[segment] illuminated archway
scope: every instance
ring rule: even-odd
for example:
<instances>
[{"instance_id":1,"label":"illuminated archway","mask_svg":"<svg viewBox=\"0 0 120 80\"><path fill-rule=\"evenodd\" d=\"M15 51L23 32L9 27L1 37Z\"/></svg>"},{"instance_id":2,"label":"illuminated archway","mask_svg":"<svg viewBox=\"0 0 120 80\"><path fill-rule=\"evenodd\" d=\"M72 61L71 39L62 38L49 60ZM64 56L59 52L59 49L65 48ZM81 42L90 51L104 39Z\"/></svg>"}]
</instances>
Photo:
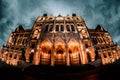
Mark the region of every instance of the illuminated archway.
<instances>
[{"instance_id":1,"label":"illuminated archway","mask_svg":"<svg viewBox=\"0 0 120 80\"><path fill-rule=\"evenodd\" d=\"M51 56L52 48L52 44L49 39L44 39L46 40L42 41L41 46L41 54L40 59L41 61L40 60L41 64L51 64Z\"/></svg>"},{"instance_id":2,"label":"illuminated archway","mask_svg":"<svg viewBox=\"0 0 120 80\"><path fill-rule=\"evenodd\" d=\"M55 64L58 65L66 64L65 60L66 62L66 50L64 41L61 39L59 37L55 43L54 47L55 59Z\"/></svg>"},{"instance_id":3,"label":"illuminated archway","mask_svg":"<svg viewBox=\"0 0 120 80\"><path fill-rule=\"evenodd\" d=\"M71 39L68 43L68 51L70 59L70 64L73 65L71 64L75 65L73 64L79 64L80 62L79 50L79 46L78 42L74 39Z\"/></svg>"}]
</instances>

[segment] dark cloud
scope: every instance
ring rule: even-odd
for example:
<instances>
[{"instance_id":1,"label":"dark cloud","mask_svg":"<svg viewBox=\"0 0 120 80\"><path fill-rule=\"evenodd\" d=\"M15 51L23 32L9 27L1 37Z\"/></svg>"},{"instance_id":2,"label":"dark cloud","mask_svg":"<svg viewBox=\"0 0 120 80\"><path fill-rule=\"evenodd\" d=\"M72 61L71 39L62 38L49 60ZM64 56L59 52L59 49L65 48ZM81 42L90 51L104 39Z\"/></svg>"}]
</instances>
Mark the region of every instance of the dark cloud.
<instances>
[{"instance_id":1,"label":"dark cloud","mask_svg":"<svg viewBox=\"0 0 120 80\"><path fill-rule=\"evenodd\" d=\"M0 46L6 43L8 37L11 31L15 29L19 24L21 24L25 27L23 28L30 28L32 27L34 22L37 17L42 15L43 13L47 13L50 15L52 14L56 16L59 14L65 15L70 14L70 15L73 13L77 13L78 15L83 17L84 20L85 18L86 25L90 28L95 28L97 24L101 24L104 28L108 30L113 38L114 42L118 42L120 45L120 35L119 37L120 29L120 0L58 0L60 1L56 0L0 0L0 42L1 42Z\"/></svg>"}]
</instances>

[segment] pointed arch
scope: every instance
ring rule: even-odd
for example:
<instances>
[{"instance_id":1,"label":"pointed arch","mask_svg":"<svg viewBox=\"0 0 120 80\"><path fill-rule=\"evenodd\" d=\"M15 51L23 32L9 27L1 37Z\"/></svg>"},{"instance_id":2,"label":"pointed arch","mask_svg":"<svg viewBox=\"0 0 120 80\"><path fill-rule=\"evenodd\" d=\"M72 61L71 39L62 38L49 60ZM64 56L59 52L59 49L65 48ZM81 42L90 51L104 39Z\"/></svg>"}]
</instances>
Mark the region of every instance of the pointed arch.
<instances>
[{"instance_id":1,"label":"pointed arch","mask_svg":"<svg viewBox=\"0 0 120 80\"><path fill-rule=\"evenodd\" d=\"M70 48L71 50L75 48L72 47L79 47L79 45L78 41L73 38L72 38L68 41L67 45L69 50Z\"/></svg>"},{"instance_id":2,"label":"pointed arch","mask_svg":"<svg viewBox=\"0 0 120 80\"><path fill-rule=\"evenodd\" d=\"M46 65L47 64L51 64L51 54L52 46L52 42L47 38L45 39L41 42L40 48L41 46L41 54L40 59L41 61L40 60L41 64Z\"/></svg>"},{"instance_id":3,"label":"pointed arch","mask_svg":"<svg viewBox=\"0 0 120 80\"><path fill-rule=\"evenodd\" d=\"M41 42L41 45L40 45L43 50L43 51L48 52L46 51L51 50L52 46L52 42L47 38L45 39Z\"/></svg>"},{"instance_id":4,"label":"pointed arch","mask_svg":"<svg viewBox=\"0 0 120 80\"><path fill-rule=\"evenodd\" d=\"M80 63L79 50L79 45L78 41L73 38L71 39L70 40L67 45L68 47L68 52L70 56L69 55L70 59L70 63L74 65L75 64L79 64Z\"/></svg>"},{"instance_id":5,"label":"pointed arch","mask_svg":"<svg viewBox=\"0 0 120 80\"><path fill-rule=\"evenodd\" d=\"M67 63L64 61L66 60L65 56L66 58L66 49L64 40L63 40L59 37L57 37L55 41L54 48L55 60L55 64L59 65Z\"/></svg>"}]
</instances>

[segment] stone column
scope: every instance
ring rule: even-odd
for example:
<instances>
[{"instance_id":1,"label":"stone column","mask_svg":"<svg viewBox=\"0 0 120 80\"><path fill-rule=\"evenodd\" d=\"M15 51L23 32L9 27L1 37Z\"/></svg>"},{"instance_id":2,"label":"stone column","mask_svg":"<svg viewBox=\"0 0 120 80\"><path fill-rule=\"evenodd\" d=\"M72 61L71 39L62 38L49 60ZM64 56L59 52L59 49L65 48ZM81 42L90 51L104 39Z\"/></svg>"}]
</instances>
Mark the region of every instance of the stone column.
<instances>
[{"instance_id":1,"label":"stone column","mask_svg":"<svg viewBox=\"0 0 120 80\"><path fill-rule=\"evenodd\" d=\"M66 60L67 66L70 66L70 60L68 48L66 48Z\"/></svg>"},{"instance_id":2,"label":"stone column","mask_svg":"<svg viewBox=\"0 0 120 80\"><path fill-rule=\"evenodd\" d=\"M30 53L29 50L31 50L27 48L26 51L25 56L26 62L29 62Z\"/></svg>"},{"instance_id":3,"label":"stone column","mask_svg":"<svg viewBox=\"0 0 120 80\"><path fill-rule=\"evenodd\" d=\"M37 50L34 56L34 63L35 65L39 65L40 61L40 52Z\"/></svg>"},{"instance_id":4,"label":"stone column","mask_svg":"<svg viewBox=\"0 0 120 80\"><path fill-rule=\"evenodd\" d=\"M80 56L81 62L82 64L86 64L86 57L83 44L80 40L80 43L81 51Z\"/></svg>"},{"instance_id":5,"label":"stone column","mask_svg":"<svg viewBox=\"0 0 120 80\"><path fill-rule=\"evenodd\" d=\"M54 58L54 52L55 54L54 49L52 49L51 54L51 66L54 66L55 63L53 62L55 61Z\"/></svg>"}]
</instances>

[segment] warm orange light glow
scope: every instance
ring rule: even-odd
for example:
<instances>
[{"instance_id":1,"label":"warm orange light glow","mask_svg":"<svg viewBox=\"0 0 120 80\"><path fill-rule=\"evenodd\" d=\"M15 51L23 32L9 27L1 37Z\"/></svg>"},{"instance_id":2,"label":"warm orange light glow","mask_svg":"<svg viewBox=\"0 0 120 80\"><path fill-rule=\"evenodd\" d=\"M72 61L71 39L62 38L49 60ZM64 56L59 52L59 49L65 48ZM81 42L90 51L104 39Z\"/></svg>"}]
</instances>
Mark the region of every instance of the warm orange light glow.
<instances>
[{"instance_id":1,"label":"warm orange light glow","mask_svg":"<svg viewBox=\"0 0 120 80\"><path fill-rule=\"evenodd\" d=\"M96 60L102 60L98 63L102 62L103 65L115 62L116 60L120 58L120 47L115 45L108 31L104 29L101 25L96 25L98 26L94 29L90 29L86 26L85 22L81 17L74 14L71 16L68 15L66 16L59 15L55 17L53 15L49 16L46 15L48 14L44 14L44 15L37 18L34 25L31 29L24 29L21 25L16 28L15 31L13 31L9 37L6 45L1 48L0 53L0 59L8 64L16 66L18 65L18 61L21 65L26 64L26 62L31 64L40 65L42 64L54 66L57 65L68 65L66 66L74 65L87 64Z\"/></svg>"}]
</instances>

